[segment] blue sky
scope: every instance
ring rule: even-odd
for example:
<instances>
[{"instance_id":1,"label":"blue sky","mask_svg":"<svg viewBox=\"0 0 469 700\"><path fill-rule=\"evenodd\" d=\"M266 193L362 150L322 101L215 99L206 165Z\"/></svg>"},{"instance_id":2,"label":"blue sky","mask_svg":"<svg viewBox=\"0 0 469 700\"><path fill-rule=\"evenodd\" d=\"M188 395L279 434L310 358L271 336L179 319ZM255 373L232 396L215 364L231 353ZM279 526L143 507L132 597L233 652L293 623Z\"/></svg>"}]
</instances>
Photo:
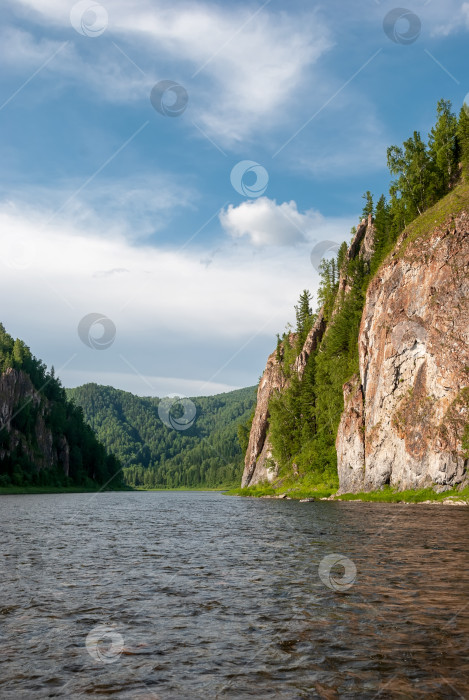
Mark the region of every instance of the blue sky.
<instances>
[{"instance_id":1,"label":"blue sky","mask_svg":"<svg viewBox=\"0 0 469 700\"><path fill-rule=\"evenodd\" d=\"M275 334L294 318L293 306L303 288L316 292L318 277L309 255L317 242L347 240L362 208L361 194L369 188L376 196L387 191L386 146L403 141L415 129L426 135L432 124L438 98L451 99L457 113L469 91L467 37L469 26L469 2L404 0L406 11L394 21L395 0L224 2L142 0L68 3L63 0L5 0L0 11L0 268L1 320L12 335L23 338L49 366L53 364L67 387L94 380L145 395L213 393L256 383L275 344ZM83 344L77 331L79 321L92 312L110 318L116 333L106 350ZM165 92L160 113L151 105L150 92L164 80L180 85L181 115L168 116L175 93ZM242 161L251 161L267 185L254 193L255 175L251 171L232 185L231 170ZM89 336L98 338L104 328L97 322Z\"/></svg>"}]
</instances>

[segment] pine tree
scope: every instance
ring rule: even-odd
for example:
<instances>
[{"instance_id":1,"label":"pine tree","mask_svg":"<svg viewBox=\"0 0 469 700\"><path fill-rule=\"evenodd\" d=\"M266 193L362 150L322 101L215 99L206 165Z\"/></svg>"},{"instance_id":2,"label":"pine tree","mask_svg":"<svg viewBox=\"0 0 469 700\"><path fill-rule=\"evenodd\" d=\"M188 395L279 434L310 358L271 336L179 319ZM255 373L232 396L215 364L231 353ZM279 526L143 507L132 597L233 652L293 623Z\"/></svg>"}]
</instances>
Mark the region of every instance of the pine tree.
<instances>
[{"instance_id":1,"label":"pine tree","mask_svg":"<svg viewBox=\"0 0 469 700\"><path fill-rule=\"evenodd\" d=\"M375 221L375 227L374 256L380 263L387 250L390 239L390 232L389 209L385 196L382 194L376 206Z\"/></svg>"},{"instance_id":2,"label":"pine tree","mask_svg":"<svg viewBox=\"0 0 469 700\"><path fill-rule=\"evenodd\" d=\"M374 211L374 206L373 199L372 195L370 191L366 191L361 198L365 200L365 204L362 213L362 218L368 219L369 213L373 215Z\"/></svg>"},{"instance_id":3,"label":"pine tree","mask_svg":"<svg viewBox=\"0 0 469 700\"><path fill-rule=\"evenodd\" d=\"M429 152L434 166L435 190L436 197L444 196L456 178L458 172L459 152L457 135L458 125L456 115L451 111L452 105L450 101L442 99L438 102L437 109L437 121L435 125L432 129L429 136Z\"/></svg>"},{"instance_id":4,"label":"pine tree","mask_svg":"<svg viewBox=\"0 0 469 700\"><path fill-rule=\"evenodd\" d=\"M306 288L301 294L297 305L295 305L296 319L296 323L297 345L299 349L302 348L307 335L312 325L312 312L311 305L312 295Z\"/></svg>"},{"instance_id":5,"label":"pine tree","mask_svg":"<svg viewBox=\"0 0 469 700\"><path fill-rule=\"evenodd\" d=\"M463 166L463 170L467 175L469 172L469 107L465 104L460 113L457 130L461 161Z\"/></svg>"},{"instance_id":6,"label":"pine tree","mask_svg":"<svg viewBox=\"0 0 469 700\"><path fill-rule=\"evenodd\" d=\"M419 132L415 131L412 137L405 141L402 148L393 145L387 150L388 167L392 175L398 176L391 186L391 194L400 194L406 210L412 219L421 214L432 202L432 162Z\"/></svg>"}]
</instances>

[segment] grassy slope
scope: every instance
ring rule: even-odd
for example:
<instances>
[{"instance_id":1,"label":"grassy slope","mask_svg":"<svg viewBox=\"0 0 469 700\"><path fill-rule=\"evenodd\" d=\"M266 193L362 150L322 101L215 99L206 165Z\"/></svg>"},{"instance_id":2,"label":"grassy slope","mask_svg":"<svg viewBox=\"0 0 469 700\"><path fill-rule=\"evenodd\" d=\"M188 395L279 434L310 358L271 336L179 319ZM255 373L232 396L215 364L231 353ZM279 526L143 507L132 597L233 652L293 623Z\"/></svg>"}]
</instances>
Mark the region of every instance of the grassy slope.
<instances>
[{"instance_id":1,"label":"grassy slope","mask_svg":"<svg viewBox=\"0 0 469 700\"><path fill-rule=\"evenodd\" d=\"M453 191L437 203L408 226L401 235L394 251L383 261L382 265L386 264L393 254L400 258L404 257L409 245L420 239L424 239L430 236L436 228L446 226L451 229L452 219L456 217L464 210L469 210L469 182L463 181L455 187ZM324 498L332 496L338 488L338 480L327 483L315 483L304 480L300 483L294 478L281 480L273 485L262 484L244 489L234 489L229 491L228 495L261 497L286 493L291 499L311 498ZM340 500L357 500L373 502L405 502L414 503L428 501L441 501L452 497L469 502L469 487L459 491L456 489L438 494L431 488L405 491L397 491L385 486L381 491L353 494L345 494L336 498Z\"/></svg>"}]
</instances>

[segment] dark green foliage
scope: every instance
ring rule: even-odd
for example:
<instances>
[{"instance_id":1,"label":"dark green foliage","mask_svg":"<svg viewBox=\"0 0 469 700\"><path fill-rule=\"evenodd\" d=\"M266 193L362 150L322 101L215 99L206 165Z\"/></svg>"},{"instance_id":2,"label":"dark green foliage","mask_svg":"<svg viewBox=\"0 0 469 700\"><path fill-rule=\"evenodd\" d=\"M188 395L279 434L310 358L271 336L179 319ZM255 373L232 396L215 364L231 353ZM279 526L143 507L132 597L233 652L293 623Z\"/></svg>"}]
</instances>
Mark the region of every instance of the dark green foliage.
<instances>
[{"instance_id":1,"label":"dark green foliage","mask_svg":"<svg viewBox=\"0 0 469 700\"><path fill-rule=\"evenodd\" d=\"M458 131L458 122L456 116L451 110L452 109L451 102L446 100L440 100L437 107L437 123L432 129L429 136L429 151L435 172L435 190L437 198L444 196L448 191L457 178L460 149L457 133Z\"/></svg>"},{"instance_id":2,"label":"dark green foliage","mask_svg":"<svg viewBox=\"0 0 469 700\"><path fill-rule=\"evenodd\" d=\"M292 462L296 464L301 477L309 476L313 472L322 479L332 477L336 471L335 437L343 406L342 386L358 368L358 354L357 345L359 325L363 308L366 287L370 277L367 267L360 259L351 260L345 267L342 261L343 271L353 288L343 301L337 298L339 257L344 259L342 247L335 261L325 261L321 268L321 295L330 312L335 307L335 314L328 326L327 332L317 351L309 356L301 382L296 373L291 373L290 384L287 389L274 395L269 403L270 421L270 435L275 457L285 475L289 472Z\"/></svg>"},{"instance_id":3,"label":"dark green foliage","mask_svg":"<svg viewBox=\"0 0 469 700\"><path fill-rule=\"evenodd\" d=\"M461 108L458 125L457 132L459 148L462 165L466 175L469 173L469 106Z\"/></svg>"},{"instance_id":4,"label":"dark green foliage","mask_svg":"<svg viewBox=\"0 0 469 700\"><path fill-rule=\"evenodd\" d=\"M313 320L314 318L312 313L311 304L312 296L308 290L303 290L300 296L298 303L295 307L297 327L296 328L296 336L297 350L300 351L313 324Z\"/></svg>"},{"instance_id":5,"label":"dark green foliage","mask_svg":"<svg viewBox=\"0 0 469 700\"><path fill-rule=\"evenodd\" d=\"M101 486L109 482L112 488L122 486L121 466L112 455L107 455L104 446L98 442L94 433L84 420L82 410L68 401L64 389L52 370L48 374L46 365L34 357L23 341L11 338L0 323L0 372L13 368L28 376L39 395L39 404L37 397L33 400L23 400L15 408L11 423L12 433L4 426L0 426L0 450L6 450L0 461L0 483L4 485L31 486L85 486L89 488ZM70 453L68 477L64 472L63 466L58 463L39 470L38 464L43 463L44 455L39 451L37 435L38 418L40 413L44 418L45 427L51 431L54 451L58 454L68 445Z\"/></svg>"},{"instance_id":6,"label":"dark green foliage","mask_svg":"<svg viewBox=\"0 0 469 700\"><path fill-rule=\"evenodd\" d=\"M320 282L318 290L318 310L323 307L325 320L329 320L333 307L335 298L338 288L340 274L339 263L338 259L332 258L322 260L319 267L320 277Z\"/></svg>"},{"instance_id":7,"label":"dark green foliage","mask_svg":"<svg viewBox=\"0 0 469 700\"><path fill-rule=\"evenodd\" d=\"M250 424L255 398L254 387L209 397L191 398L197 409L196 420L189 429L181 431L166 426L158 416L159 398L141 397L109 387L88 384L76 389L67 390L68 397L83 410L85 418L104 445L120 459L123 465L126 483L132 486L143 486L148 488L213 487L236 483L240 480L243 466L243 455L238 440L238 425L244 445L249 436Z\"/></svg>"},{"instance_id":8,"label":"dark green foliage","mask_svg":"<svg viewBox=\"0 0 469 700\"><path fill-rule=\"evenodd\" d=\"M362 213L362 218L368 219L369 214L374 214L374 206L372 192L368 191L362 195L362 199L364 199L365 203Z\"/></svg>"},{"instance_id":9,"label":"dark green foliage","mask_svg":"<svg viewBox=\"0 0 469 700\"><path fill-rule=\"evenodd\" d=\"M254 407L250 416L247 421L243 423L239 423L237 430L237 435L239 444L241 448L241 453L245 454L247 450L249 442L250 433L255 412Z\"/></svg>"}]
</instances>

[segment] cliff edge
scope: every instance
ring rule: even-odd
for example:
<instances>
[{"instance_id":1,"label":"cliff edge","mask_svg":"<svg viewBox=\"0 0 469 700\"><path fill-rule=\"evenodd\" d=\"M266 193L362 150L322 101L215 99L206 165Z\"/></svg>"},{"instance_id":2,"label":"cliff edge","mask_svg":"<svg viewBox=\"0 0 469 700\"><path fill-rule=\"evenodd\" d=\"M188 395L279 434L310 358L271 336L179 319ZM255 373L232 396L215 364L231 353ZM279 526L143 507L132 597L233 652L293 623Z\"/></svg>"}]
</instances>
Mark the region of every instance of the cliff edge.
<instances>
[{"instance_id":1,"label":"cliff edge","mask_svg":"<svg viewBox=\"0 0 469 700\"><path fill-rule=\"evenodd\" d=\"M337 436L338 473L341 493L374 490L388 484L401 490L436 485L445 488L467 483L469 462L463 442L469 421L469 215L466 209L426 234L408 242L408 231L401 236L393 253L382 266L368 288L359 334L359 359L360 373L344 386L344 408Z\"/></svg>"}]
</instances>

